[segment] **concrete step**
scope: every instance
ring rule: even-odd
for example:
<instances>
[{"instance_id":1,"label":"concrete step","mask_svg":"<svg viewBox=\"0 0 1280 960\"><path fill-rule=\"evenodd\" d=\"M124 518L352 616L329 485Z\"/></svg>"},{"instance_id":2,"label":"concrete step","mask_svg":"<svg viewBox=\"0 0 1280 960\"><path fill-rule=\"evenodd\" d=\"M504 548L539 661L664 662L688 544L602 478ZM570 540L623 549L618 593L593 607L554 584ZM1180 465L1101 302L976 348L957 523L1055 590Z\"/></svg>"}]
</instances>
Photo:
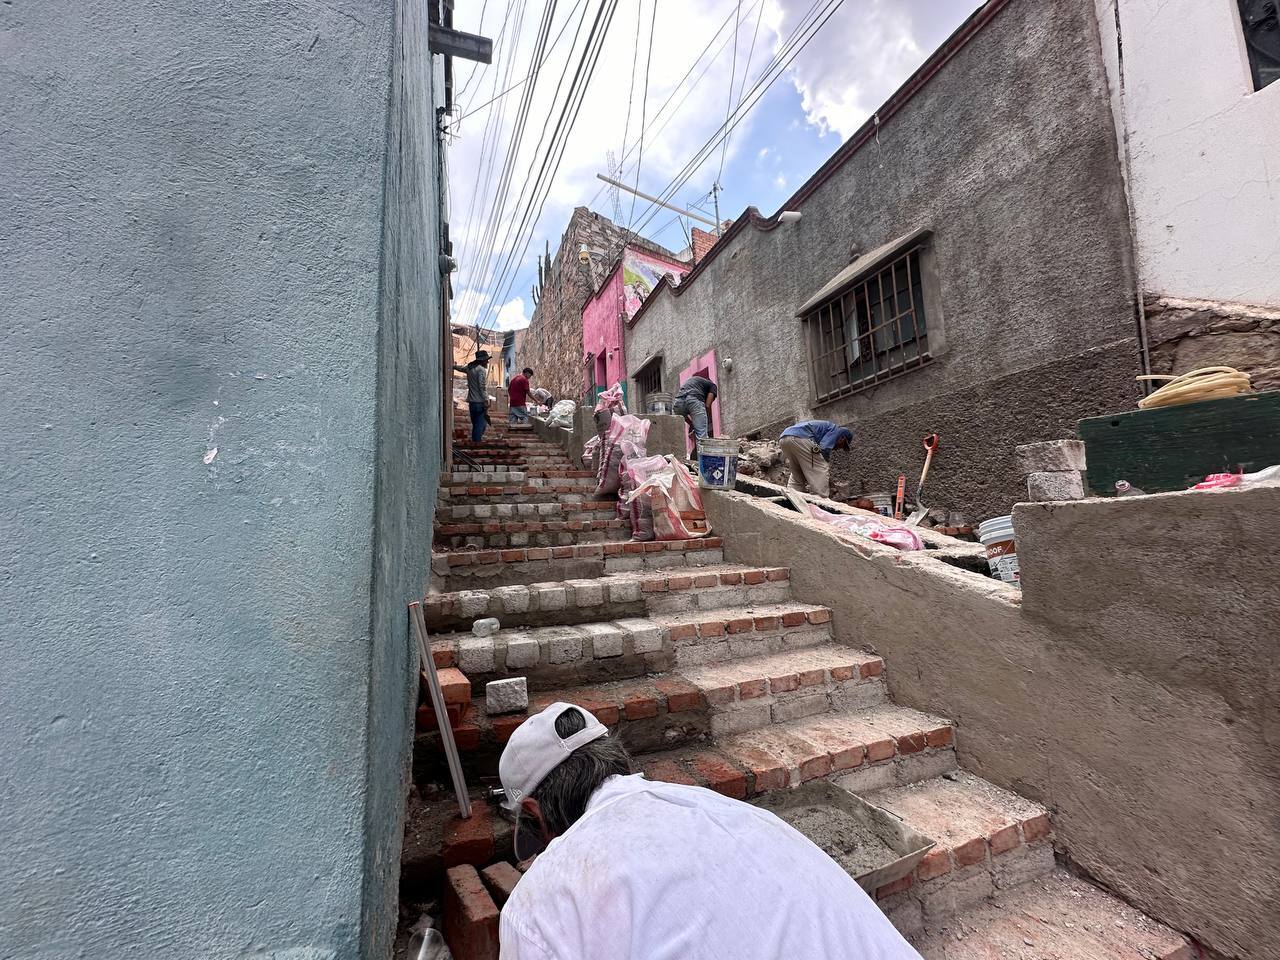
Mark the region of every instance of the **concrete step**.
<instances>
[{"instance_id":1,"label":"concrete step","mask_svg":"<svg viewBox=\"0 0 1280 960\"><path fill-rule=\"evenodd\" d=\"M493 520L482 523L438 525L434 530L433 545L437 550L453 550L462 549L477 550L516 547L549 547L588 543L602 543L609 540L615 541L630 534L631 526L629 521L614 517L609 519L528 521L522 519Z\"/></svg>"},{"instance_id":2,"label":"concrete step","mask_svg":"<svg viewBox=\"0 0 1280 960\"><path fill-rule=\"evenodd\" d=\"M757 568L728 564L717 564L691 569L684 565L668 569L649 569L538 585L536 590L527 585L512 585L428 595L423 602L425 622L433 633L468 630L477 618L496 617L506 627L568 625L625 618L786 602L790 597L789 571L785 568Z\"/></svg>"},{"instance_id":3,"label":"concrete step","mask_svg":"<svg viewBox=\"0 0 1280 960\"><path fill-rule=\"evenodd\" d=\"M1197 950L1186 938L1107 893L1059 868L1047 876L1014 888L997 892L994 897L958 914L944 924L915 933L904 932L925 960L992 960L996 958L1025 958L1037 960L1195 960Z\"/></svg>"},{"instance_id":4,"label":"concrete step","mask_svg":"<svg viewBox=\"0 0 1280 960\"><path fill-rule=\"evenodd\" d=\"M532 479L526 478L525 484L519 485L441 484L437 494L437 513L442 513L456 506L465 505L486 505L548 503L573 504L587 501L600 502L592 495L596 488L595 482L591 480L570 479L560 480L550 479L535 483Z\"/></svg>"},{"instance_id":5,"label":"concrete step","mask_svg":"<svg viewBox=\"0 0 1280 960\"><path fill-rule=\"evenodd\" d=\"M908 783L934 776L955 768L952 728L945 721L913 710L886 704L854 715L833 714L796 721L715 740L707 745L678 749L640 757L637 764L650 779L703 785L739 799L793 787L820 777L862 777L867 783Z\"/></svg>"},{"instance_id":6,"label":"concrete step","mask_svg":"<svg viewBox=\"0 0 1280 960\"><path fill-rule=\"evenodd\" d=\"M696 567L723 563L722 541L716 536L691 540L639 542L612 542L550 547L432 553L432 592L445 592L598 577L611 573L682 566Z\"/></svg>"},{"instance_id":7,"label":"concrete step","mask_svg":"<svg viewBox=\"0 0 1280 960\"><path fill-rule=\"evenodd\" d=\"M617 500L582 501L559 503L554 501L538 502L521 502L475 503L461 504L437 510L436 523L466 523L480 520L503 519L537 519L568 520L609 519L619 517Z\"/></svg>"},{"instance_id":8,"label":"concrete step","mask_svg":"<svg viewBox=\"0 0 1280 960\"><path fill-rule=\"evenodd\" d=\"M937 843L914 873L875 892L880 905L905 934L943 923L955 913L971 908L997 892L1048 875L1055 867L1049 813L1040 805L1002 789L970 773L957 770L932 779L863 794L867 800L895 814L908 825Z\"/></svg>"},{"instance_id":9,"label":"concrete step","mask_svg":"<svg viewBox=\"0 0 1280 960\"><path fill-rule=\"evenodd\" d=\"M484 479L492 475L485 472L476 473L474 477L454 481L451 473L449 481L440 484L440 493L448 496L467 495L499 498L514 495L512 491L535 493L548 490L559 493L580 493L594 491L598 485L594 478L571 477L565 478L525 476L523 470L519 472L523 479L518 482L489 481ZM491 476L510 476L518 471L503 472L496 472Z\"/></svg>"},{"instance_id":10,"label":"concrete step","mask_svg":"<svg viewBox=\"0 0 1280 960\"><path fill-rule=\"evenodd\" d=\"M699 611L650 619L631 618L572 626L504 628L487 637L477 637L468 632L440 635L433 639L433 653L438 667L459 667L477 690L489 680L526 675L531 690L547 690L669 672L683 661L707 662L702 657L713 650L717 655L749 657L820 645L831 642L831 612L826 607L791 603L762 606L758 617L743 617L738 610ZM560 584L536 585L550 591L563 590Z\"/></svg>"},{"instance_id":11,"label":"concrete step","mask_svg":"<svg viewBox=\"0 0 1280 960\"><path fill-rule=\"evenodd\" d=\"M441 482L447 486L498 485L525 484L526 475L524 472L494 465L491 469L470 469L455 467L452 471L441 478Z\"/></svg>"}]
</instances>

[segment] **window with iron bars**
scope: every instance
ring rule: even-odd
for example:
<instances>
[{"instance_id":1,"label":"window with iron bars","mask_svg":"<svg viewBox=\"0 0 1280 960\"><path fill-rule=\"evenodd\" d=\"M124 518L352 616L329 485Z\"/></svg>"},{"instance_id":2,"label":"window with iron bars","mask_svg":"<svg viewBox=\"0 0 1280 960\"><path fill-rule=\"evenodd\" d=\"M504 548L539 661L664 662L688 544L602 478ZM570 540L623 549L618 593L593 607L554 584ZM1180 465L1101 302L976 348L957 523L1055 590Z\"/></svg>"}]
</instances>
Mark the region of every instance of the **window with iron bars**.
<instances>
[{"instance_id":1,"label":"window with iron bars","mask_svg":"<svg viewBox=\"0 0 1280 960\"><path fill-rule=\"evenodd\" d=\"M814 399L816 403L827 402L864 389L924 365L930 360L921 256L923 245L908 250L886 265L862 277L836 295L817 306L805 316Z\"/></svg>"},{"instance_id":2,"label":"window with iron bars","mask_svg":"<svg viewBox=\"0 0 1280 960\"><path fill-rule=\"evenodd\" d=\"M661 391L661 362L651 362L635 374L636 391L640 402L643 406L649 395Z\"/></svg>"}]
</instances>

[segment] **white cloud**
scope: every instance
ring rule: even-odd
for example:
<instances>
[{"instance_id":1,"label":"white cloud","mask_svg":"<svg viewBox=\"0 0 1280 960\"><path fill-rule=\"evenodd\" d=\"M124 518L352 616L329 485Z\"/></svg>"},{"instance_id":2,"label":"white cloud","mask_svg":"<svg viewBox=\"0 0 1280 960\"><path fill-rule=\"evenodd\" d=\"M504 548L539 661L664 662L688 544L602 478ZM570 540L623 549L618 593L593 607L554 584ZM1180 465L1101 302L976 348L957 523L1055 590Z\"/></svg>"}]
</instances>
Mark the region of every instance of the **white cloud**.
<instances>
[{"instance_id":1,"label":"white cloud","mask_svg":"<svg viewBox=\"0 0 1280 960\"><path fill-rule=\"evenodd\" d=\"M525 300L520 297L516 297L504 304L498 311L496 315L496 328L504 331L522 329L528 326L530 321L525 309Z\"/></svg>"},{"instance_id":2,"label":"white cloud","mask_svg":"<svg viewBox=\"0 0 1280 960\"><path fill-rule=\"evenodd\" d=\"M774 177L774 185L780 190L785 190L788 182L786 176L780 173Z\"/></svg>"}]
</instances>

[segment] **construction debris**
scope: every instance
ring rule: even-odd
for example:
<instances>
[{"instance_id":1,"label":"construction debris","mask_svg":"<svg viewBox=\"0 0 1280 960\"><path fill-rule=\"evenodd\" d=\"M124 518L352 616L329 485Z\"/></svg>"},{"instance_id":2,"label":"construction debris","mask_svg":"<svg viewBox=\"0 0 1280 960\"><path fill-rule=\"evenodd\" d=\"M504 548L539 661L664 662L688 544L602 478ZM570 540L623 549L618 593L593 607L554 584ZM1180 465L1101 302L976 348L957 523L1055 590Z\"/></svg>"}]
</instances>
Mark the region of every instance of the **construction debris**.
<instances>
[{"instance_id":1,"label":"construction debris","mask_svg":"<svg viewBox=\"0 0 1280 960\"><path fill-rule=\"evenodd\" d=\"M779 444L772 440L753 440L739 438L738 474L759 478L778 484L786 484L790 478L790 471L786 466Z\"/></svg>"}]
</instances>

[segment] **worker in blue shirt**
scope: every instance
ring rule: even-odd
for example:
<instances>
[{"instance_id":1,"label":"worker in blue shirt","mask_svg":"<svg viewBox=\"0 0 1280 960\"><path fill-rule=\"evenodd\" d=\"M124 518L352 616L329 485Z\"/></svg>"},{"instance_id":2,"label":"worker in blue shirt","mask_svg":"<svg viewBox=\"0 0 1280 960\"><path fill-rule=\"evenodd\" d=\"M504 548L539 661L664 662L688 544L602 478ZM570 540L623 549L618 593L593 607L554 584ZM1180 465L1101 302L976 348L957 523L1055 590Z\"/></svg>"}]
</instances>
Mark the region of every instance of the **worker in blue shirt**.
<instances>
[{"instance_id":1,"label":"worker in blue shirt","mask_svg":"<svg viewBox=\"0 0 1280 960\"><path fill-rule=\"evenodd\" d=\"M824 419L800 422L784 430L780 438L780 446L791 472L789 487L803 492L808 491L825 498L830 497L829 462L833 450L848 450L852 439L852 431Z\"/></svg>"}]
</instances>

